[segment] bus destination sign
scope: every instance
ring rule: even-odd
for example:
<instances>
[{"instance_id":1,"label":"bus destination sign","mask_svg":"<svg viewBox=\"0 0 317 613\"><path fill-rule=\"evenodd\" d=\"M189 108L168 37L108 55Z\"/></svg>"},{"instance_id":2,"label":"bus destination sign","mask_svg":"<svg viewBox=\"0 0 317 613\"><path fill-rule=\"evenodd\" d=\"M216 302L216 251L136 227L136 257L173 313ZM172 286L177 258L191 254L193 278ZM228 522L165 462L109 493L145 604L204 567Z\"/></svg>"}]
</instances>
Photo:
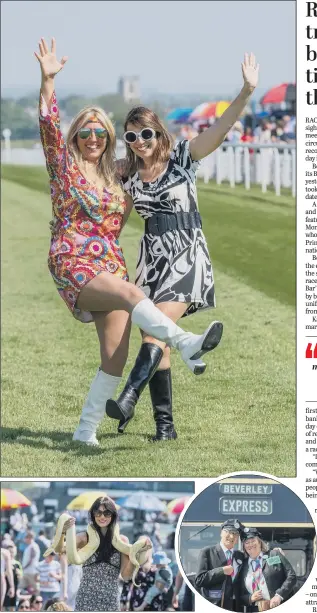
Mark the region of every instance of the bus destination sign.
<instances>
[{"instance_id":1,"label":"bus destination sign","mask_svg":"<svg viewBox=\"0 0 317 613\"><path fill-rule=\"evenodd\" d=\"M272 499L268 498L257 498L253 497L247 498L238 497L234 498L222 497L219 500L219 510L221 514L234 516L245 515L271 515L273 511Z\"/></svg>"},{"instance_id":2,"label":"bus destination sign","mask_svg":"<svg viewBox=\"0 0 317 613\"><path fill-rule=\"evenodd\" d=\"M219 489L220 493L230 495L243 496L248 495L255 496L264 495L268 496L268 495L272 494L273 488L271 484L263 484L231 483L219 483Z\"/></svg>"}]
</instances>

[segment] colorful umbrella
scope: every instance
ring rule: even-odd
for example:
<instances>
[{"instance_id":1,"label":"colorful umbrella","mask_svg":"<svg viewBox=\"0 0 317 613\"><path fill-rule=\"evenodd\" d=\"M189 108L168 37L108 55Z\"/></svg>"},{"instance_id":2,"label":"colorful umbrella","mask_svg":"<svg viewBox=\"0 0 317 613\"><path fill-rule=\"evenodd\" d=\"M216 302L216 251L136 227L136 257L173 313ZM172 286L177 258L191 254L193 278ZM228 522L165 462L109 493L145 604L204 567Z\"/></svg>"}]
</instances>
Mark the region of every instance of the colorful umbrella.
<instances>
[{"instance_id":1,"label":"colorful umbrella","mask_svg":"<svg viewBox=\"0 0 317 613\"><path fill-rule=\"evenodd\" d=\"M7 489L1 489L1 510L6 510L15 508L31 506L31 501L27 499L24 495L19 492L15 490Z\"/></svg>"},{"instance_id":2,"label":"colorful umbrella","mask_svg":"<svg viewBox=\"0 0 317 613\"><path fill-rule=\"evenodd\" d=\"M195 108L189 117L189 121L202 118L205 111L209 106L211 103L209 102L207 103L203 103L201 104L196 107Z\"/></svg>"},{"instance_id":3,"label":"colorful umbrella","mask_svg":"<svg viewBox=\"0 0 317 613\"><path fill-rule=\"evenodd\" d=\"M208 119L212 117L216 117L216 118L220 117L229 106L231 102L225 101L219 101L217 102L212 102L200 104L198 107L196 107L189 117L189 121Z\"/></svg>"},{"instance_id":4,"label":"colorful umbrella","mask_svg":"<svg viewBox=\"0 0 317 613\"><path fill-rule=\"evenodd\" d=\"M269 104L279 104L283 102L287 102L294 103L296 99L296 85L293 83L284 83L271 89L261 98L260 102L262 105Z\"/></svg>"},{"instance_id":5,"label":"colorful umbrella","mask_svg":"<svg viewBox=\"0 0 317 613\"><path fill-rule=\"evenodd\" d=\"M82 493L72 500L67 506L67 510L77 510L88 511L96 500L101 497L105 497L108 495L104 492L99 490L95 491L91 491L87 491ZM115 506L119 509L118 505Z\"/></svg>"},{"instance_id":6,"label":"colorful umbrella","mask_svg":"<svg viewBox=\"0 0 317 613\"><path fill-rule=\"evenodd\" d=\"M185 497L178 498L171 501L167 504L167 508L170 513L176 514L180 514L183 510L185 506L190 498L190 496L183 496Z\"/></svg>"},{"instance_id":7,"label":"colorful umbrella","mask_svg":"<svg viewBox=\"0 0 317 613\"><path fill-rule=\"evenodd\" d=\"M185 112L177 118L174 122L174 123L179 124L184 124L188 122L188 119L193 109L189 109L191 110Z\"/></svg>"},{"instance_id":8,"label":"colorful umbrella","mask_svg":"<svg viewBox=\"0 0 317 613\"><path fill-rule=\"evenodd\" d=\"M193 110L192 106L191 108L177 108L173 110L167 115L166 120L169 121L180 122L184 121L185 122Z\"/></svg>"},{"instance_id":9,"label":"colorful umbrella","mask_svg":"<svg viewBox=\"0 0 317 613\"><path fill-rule=\"evenodd\" d=\"M124 508L129 509L141 510L151 512L160 512L166 510L166 504L160 499L156 496L152 494L142 491L140 491L124 497L117 499L120 506Z\"/></svg>"}]
</instances>

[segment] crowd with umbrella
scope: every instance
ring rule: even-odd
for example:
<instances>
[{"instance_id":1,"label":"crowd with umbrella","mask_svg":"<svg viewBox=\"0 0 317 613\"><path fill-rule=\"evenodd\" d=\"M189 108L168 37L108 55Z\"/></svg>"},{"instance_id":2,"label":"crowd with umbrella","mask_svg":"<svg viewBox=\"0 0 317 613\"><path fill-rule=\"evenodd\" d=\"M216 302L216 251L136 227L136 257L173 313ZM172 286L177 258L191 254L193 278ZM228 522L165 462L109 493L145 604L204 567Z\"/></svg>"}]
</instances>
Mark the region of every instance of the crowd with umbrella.
<instances>
[{"instance_id":1,"label":"crowd with umbrella","mask_svg":"<svg viewBox=\"0 0 317 613\"><path fill-rule=\"evenodd\" d=\"M163 557L173 581L167 593L157 595L154 608L159 611L174 610L172 606L176 577L179 573L178 565L175 561L174 549L175 529L177 520L191 496L182 496L170 501L166 500L164 494L142 490L138 490L118 497L113 495L118 513L122 533L129 538L130 542L134 541L142 534L148 535L152 540L154 553L152 566L148 569L140 569L138 579L142 584L143 591L139 593L141 606L146 592L155 581L156 574ZM2 516L7 513L7 533L2 537L1 542L2 552L10 548L16 551L17 557L12 563L19 565L19 574L15 587L14 601L30 603L30 598L33 593L29 585L25 586L21 584L28 575L24 573L24 553L27 547L32 546L39 548L40 544L45 548L38 551L41 556L50 544L54 522L46 520L35 519L35 514L31 520L32 511L28 512L29 518L25 515L26 525L21 527L19 531L13 529L13 518L26 508L32 508L35 503L19 491L9 488L3 488L1 492L1 504ZM62 508L54 511L56 521L65 506L70 514L76 517L78 530L85 526L89 520L88 513L96 499L110 495L101 489L86 489L71 499L60 501ZM130 580L121 585L122 592L121 597L122 603L126 593L133 593L133 585ZM121 520L120 513L129 513L129 520ZM73 570L70 566L66 573L71 573L68 581L73 582ZM31 538L35 540L30 545L26 538ZM138 610L133 599L133 606L131 610ZM5 593L9 594L7 585ZM44 563L40 561L39 568ZM42 603L44 597L40 596Z\"/></svg>"},{"instance_id":2,"label":"crowd with umbrella","mask_svg":"<svg viewBox=\"0 0 317 613\"><path fill-rule=\"evenodd\" d=\"M293 117L293 123L295 126L296 100L296 85L293 83L283 83L269 89L261 98L258 104L252 103L252 109L246 109L243 115L235 128L240 130L241 134L248 126L253 129L272 118L279 121L285 115ZM210 101L201 103L194 108L175 108L169 111L165 119L170 123L171 129L175 131L180 130L180 137L190 139L200 132L212 125L223 114L230 104L229 100L221 100L217 101ZM256 105L258 108L257 112L255 109ZM294 134L291 138L295 138Z\"/></svg>"},{"instance_id":3,"label":"crowd with umbrella","mask_svg":"<svg viewBox=\"0 0 317 613\"><path fill-rule=\"evenodd\" d=\"M1 511L5 510L16 509L24 507L28 507L32 504L30 500L25 496L21 493L16 490L5 488L1 490Z\"/></svg>"}]
</instances>

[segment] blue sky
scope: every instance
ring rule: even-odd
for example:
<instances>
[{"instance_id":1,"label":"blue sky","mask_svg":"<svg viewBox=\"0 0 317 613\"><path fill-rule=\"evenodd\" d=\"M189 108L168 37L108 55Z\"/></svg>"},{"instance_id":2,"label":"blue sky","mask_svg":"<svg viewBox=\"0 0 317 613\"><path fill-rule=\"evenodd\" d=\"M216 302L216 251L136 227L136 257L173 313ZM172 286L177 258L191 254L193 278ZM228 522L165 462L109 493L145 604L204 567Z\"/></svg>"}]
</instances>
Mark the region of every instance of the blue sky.
<instances>
[{"instance_id":1,"label":"blue sky","mask_svg":"<svg viewBox=\"0 0 317 613\"><path fill-rule=\"evenodd\" d=\"M39 85L39 67L33 53L40 37L56 38L58 56L69 55L69 61L58 78L57 86L64 91L89 94L116 92L119 75L140 75L141 92L191 93L215 95L236 93L241 83L241 62L245 51L253 50L260 64L260 76L259 93L275 85L295 79L295 1L248 0L194 1L115 1L64 1L2 1L1 6L1 56L3 96L7 93L20 95L34 91Z\"/></svg>"}]
</instances>

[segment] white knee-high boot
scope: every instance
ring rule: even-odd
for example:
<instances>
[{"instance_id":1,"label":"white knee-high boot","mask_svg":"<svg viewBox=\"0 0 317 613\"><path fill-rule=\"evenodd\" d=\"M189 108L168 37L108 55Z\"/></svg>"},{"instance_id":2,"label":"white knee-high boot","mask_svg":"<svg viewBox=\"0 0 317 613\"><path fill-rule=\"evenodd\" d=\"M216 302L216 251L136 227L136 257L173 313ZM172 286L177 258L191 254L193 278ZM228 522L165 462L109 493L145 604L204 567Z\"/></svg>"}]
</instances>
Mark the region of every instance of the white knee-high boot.
<instances>
[{"instance_id":1,"label":"white knee-high boot","mask_svg":"<svg viewBox=\"0 0 317 613\"><path fill-rule=\"evenodd\" d=\"M105 414L106 401L112 397L121 381L121 377L117 377L110 375L99 369L95 377L92 382L82 410L79 425L73 436L73 441L80 441L90 445L99 445L96 436L96 431Z\"/></svg>"},{"instance_id":2,"label":"white knee-high boot","mask_svg":"<svg viewBox=\"0 0 317 613\"><path fill-rule=\"evenodd\" d=\"M145 298L138 303L133 310L131 317L132 321L148 334L158 339L179 350L183 361L187 363L190 360L197 360L205 353L215 348L219 343L221 339L223 327L222 323L216 321L211 323L202 335L198 335L185 331L176 324L156 307L151 300Z\"/></svg>"}]
</instances>

